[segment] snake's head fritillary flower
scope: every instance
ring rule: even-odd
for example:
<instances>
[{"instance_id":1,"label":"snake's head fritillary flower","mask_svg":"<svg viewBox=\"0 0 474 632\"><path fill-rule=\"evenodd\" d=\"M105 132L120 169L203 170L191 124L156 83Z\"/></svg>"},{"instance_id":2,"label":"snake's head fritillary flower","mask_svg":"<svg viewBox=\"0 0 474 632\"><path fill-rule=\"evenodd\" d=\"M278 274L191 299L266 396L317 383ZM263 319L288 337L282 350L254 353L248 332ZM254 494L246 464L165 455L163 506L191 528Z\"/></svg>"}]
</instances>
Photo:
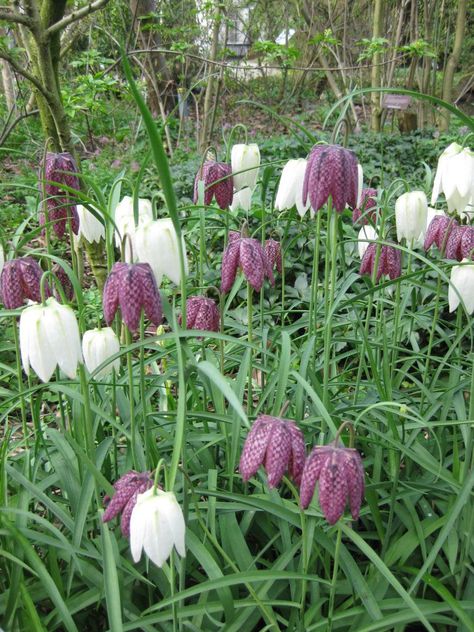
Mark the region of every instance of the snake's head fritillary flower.
<instances>
[{"instance_id":1,"label":"snake's head fritillary flower","mask_svg":"<svg viewBox=\"0 0 474 632\"><path fill-rule=\"evenodd\" d=\"M82 205L77 205L77 211L79 219L79 231L77 235L78 240L82 237L87 243L99 243L101 239L105 239L105 228L101 221L86 207ZM98 215L99 213L98 209L94 209Z\"/></svg>"},{"instance_id":2,"label":"snake's head fritillary flower","mask_svg":"<svg viewBox=\"0 0 474 632\"><path fill-rule=\"evenodd\" d=\"M189 329L204 331L212 331L217 332L220 328L220 315L218 307L212 299L201 296L193 296L187 299L186 306L186 327Z\"/></svg>"},{"instance_id":3,"label":"snake's head fritillary flower","mask_svg":"<svg viewBox=\"0 0 474 632\"><path fill-rule=\"evenodd\" d=\"M56 276L67 300L67 301L71 302L74 297L74 289L70 279L68 275L64 269L60 264L56 263L52 266L51 272ZM61 302L62 298L60 293L57 289L55 283L53 286L53 294L57 300Z\"/></svg>"},{"instance_id":4,"label":"snake's head fritillary flower","mask_svg":"<svg viewBox=\"0 0 474 632\"><path fill-rule=\"evenodd\" d=\"M178 238L172 220L168 218L162 218L154 221L145 222L136 229L134 241L136 260L150 265L159 288L164 274L177 286L181 280ZM183 234L180 241L184 257L184 273L188 275L188 264Z\"/></svg>"},{"instance_id":5,"label":"snake's head fritillary flower","mask_svg":"<svg viewBox=\"0 0 474 632\"><path fill-rule=\"evenodd\" d=\"M71 379L75 378L78 364L82 362L82 356L78 324L73 310L68 306L59 304L54 297L50 297L45 304L34 305L24 308L20 318L20 346L22 363L26 374L29 375L31 367L43 382L48 382L57 366Z\"/></svg>"},{"instance_id":6,"label":"snake's head fritillary flower","mask_svg":"<svg viewBox=\"0 0 474 632\"><path fill-rule=\"evenodd\" d=\"M79 230L79 220L75 203L71 192L66 190L62 185L75 190L80 190L77 164L69 152L58 153L48 152L45 158L44 167L40 171L40 178L44 177L44 191L47 197L42 203L46 204L48 220L52 222L53 229L59 239L63 237L66 229L68 219L70 219L73 233L77 234ZM46 215L43 209L40 213L40 224L44 224Z\"/></svg>"},{"instance_id":7,"label":"snake's head fritillary flower","mask_svg":"<svg viewBox=\"0 0 474 632\"><path fill-rule=\"evenodd\" d=\"M444 253L451 231L458 227L458 222L444 215L436 215L429 224L425 236L424 245L424 249L427 250L431 247L434 242L442 254Z\"/></svg>"},{"instance_id":8,"label":"snake's head fritillary flower","mask_svg":"<svg viewBox=\"0 0 474 632\"><path fill-rule=\"evenodd\" d=\"M467 312L470 316L474 311L474 263L467 259L463 259L462 265L453 266L451 270L450 283L448 293L449 311L453 312L462 302Z\"/></svg>"},{"instance_id":9,"label":"snake's head fritillary flower","mask_svg":"<svg viewBox=\"0 0 474 632\"><path fill-rule=\"evenodd\" d=\"M120 343L117 336L112 328L108 327L103 327L105 328L89 330L84 333L82 341L82 348L85 364L89 373L93 373L97 368L111 357L118 353L120 349ZM94 376L98 379L107 376L114 370L118 372L120 368L120 359L118 358L109 363Z\"/></svg>"},{"instance_id":10,"label":"snake's head fritillary flower","mask_svg":"<svg viewBox=\"0 0 474 632\"><path fill-rule=\"evenodd\" d=\"M306 169L303 190L303 205L307 202L308 196L313 210L317 212L328 200L330 195L334 208L341 213L347 205L354 209L357 205L358 193L358 165L355 153L338 145L315 145L311 151Z\"/></svg>"},{"instance_id":11,"label":"snake's head fritillary flower","mask_svg":"<svg viewBox=\"0 0 474 632\"><path fill-rule=\"evenodd\" d=\"M350 507L353 520L358 520L361 505L364 494L364 470L361 457L357 450L333 444L325 446L316 446L307 458L303 471L300 492L300 503L303 510L308 507L314 494L316 482L319 482L319 503L325 517L329 524L335 524L343 514L347 503Z\"/></svg>"},{"instance_id":12,"label":"snake's head fritillary flower","mask_svg":"<svg viewBox=\"0 0 474 632\"><path fill-rule=\"evenodd\" d=\"M258 145L254 143L250 144L239 144L233 145L231 152L231 165L233 177L234 190L239 191L248 187L251 191L255 188L258 176L260 164L260 154Z\"/></svg>"},{"instance_id":13,"label":"snake's head fritillary flower","mask_svg":"<svg viewBox=\"0 0 474 632\"><path fill-rule=\"evenodd\" d=\"M383 274L387 275L392 280L400 277L402 272L401 265L401 251L394 246L386 245L381 245L380 252L378 258L376 276L376 282L380 279ZM377 257L377 243L370 243L367 248L362 258L359 274L365 274L372 275Z\"/></svg>"},{"instance_id":14,"label":"snake's head fritillary flower","mask_svg":"<svg viewBox=\"0 0 474 632\"><path fill-rule=\"evenodd\" d=\"M426 228L428 209L427 201L425 193L421 191L411 191L403 194L397 198L395 205L395 210L397 234L397 239L399 242L404 238L409 242L418 240L420 237L423 238Z\"/></svg>"},{"instance_id":15,"label":"snake's head fritillary flower","mask_svg":"<svg viewBox=\"0 0 474 632\"><path fill-rule=\"evenodd\" d=\"M352 218L353 224L365 225L369 224L369 220L374 224L376 223L376 219L377 211L376 213L377 199L377 190L373 188L366 188L362 190L359 206L353 210Z\"/></svg>"},{"instance_id":16,"label":"snake's head fritillary flower","mask_svg":"<svg viewBox=\"0 0 474 632\"><path fill-rule=\"evenodd\" d=\"M287 470L291 477L298 486L300 483L305 461L305 446L302 432L293 421L265 415L259 415L253 425L246 438L239 465L239 470L245 483L254 475L262 464L266 470L269 487L275 487L280 483L284 474Z\"/></svg>"},{"instance_id":17,"label":"snake's head fritillary flower","mask_svg":"<svg viewBox=\"0 0 474 632\"><path fill-rule=\"evenodd\" d=\"M265 243L264 249L272 270L276 268L281 275L282 269L282 254L280 242L273 239L267 239Z\"/></svg>"},{"instance_id":18,"label":"snake's head fritillary flower","mask_svg":"<svg viewBox=\"0 0 474 632\"><path fill-rule=\"evenodd\" d=\"M224 294L232 288L239 267L241 268L250 285L258 292L262 288L265 277L267 277L272 285L274 284L274 278L270 263L264 249L261 244L257 239L229 235L229 242L223 254L221 276L221 290Z\"/></svg>"},{"instance_id":19,"label":"snake's head fritillary flower","mask_svg":"<svg viewBox=\"0 0 474 632\"><path fill-rule=\"evenodd\" d=\"M431 205L435 203L440 193L444 193L449 211L462 214L470 203L474 196L474 154L471 150L456 143L452 143L444 151L439 158L432 192Z\"/></svg>"},{"instance_id":20,"label":"snake's head fritillary flower","mask_svg":"<svg viewBox=\"0 0 474 632\"><path fill-rule=\"evenodd\" d=\"M180 556L185 556L185 523L183 513L173 492L166 492L159 489L150 489L138 495L137 500L132 512L130 523L130 546L133 559L135 563L139 561L143 550L150 560L160 568L169 557L174 547Z\"/></svg>"},{"instance_id":21,"label":"snake's head fritillary flower","mask_svg":"<svg viewBox=\"0 0 474 632\"><path fill-rule=\"evenodd\" d=\"M474 245L474 227L468 226L460 226L456 225L451 230L448 237L446 245L446 258L460 261L472 258Z\"/></svg>"},{"instance_id":22,"label":"snake's head fritillary flower","mask_svg":"<svg viewBox=\"0 0 474 632\"><path fill-rule=\"evenodd\" d=\"M114 215L114 220L116 228L115 235L115 244L119 249L126 234L129 239L131 244L125 244L125 261L131 263L131 252L135 257L135 234L138 227L153 220L152 202L148 199L142 198L137 199L138 215L137 227L135 224L133 198L129 196L125 196L115 208Z\"/></svg>"},{"instance_id":23,"label":"snake's head fritillary flower","mask_svg":"<svg viewBox=\"0 0 474 632\"><path fill-rule=\"evenodd\" d=\"M359 231L358 236L358 248L359 258L362 259L368 247L370 242L376 241L378 238L378 234L376 230L369 224L362 226Z\"/></svg>"},{"instance_id":24,"label":"snake's head fritillary flower","mask_svg":"<svg viewBox=\"0 0 474 632\"><path fill-rule=\"evenodd\" d=\"M112 322L119 305L123 321L131 331L136 331L139 326L142 309L151 322L157 326L162 322L162 310L161 299L151 267L147 263L129 264L119 262L114 264L104 286L103 299L104 318L109 326Z\"/></svg>"},{"instance_id":25,"label":"snake's head fritillary flower","mask_svg":"<svg viewBox=\"0 0 474 632\"><path fill-rule=\"evenodd\" d=\"M102 522L108 522L120 515L121 517L121 531L124 537L128 538L130 535L130 522L132 513L137 501L138 495L150 489L154 483L150 472L139 472L131 470L118 479L113 485L115 492L112 497L104 496L104 502L106 509L102 517Z\"/></svg>"},{"instance_id":26,"label":"snake's head fritillary flower","mask_svg":"<svg viewBox=\"0 0 474 632\"><path fill-rule=\"evenodd\" d=\"M285 165L282 172L275 201L275 209L281 211L293 208L295 205L299 215L303 218L310 205L309 200L303 205L303 186L307 163L307 159L297 159L295 160L289 160Z\"/></svg>"},{"instance_id":27,"label":"snake's head fritillary flower","mask_svg":"<svg viewBox=\"0 0 474 632\"><path fill-rule=\"evenodd\" d=\"M43 271L37 261L31 257L22 257L5 262L0 278L0 294L7 309L15 309L21 307L27 299L36 302L41 302L40 284ZM48 284L45 284L45 295L50 297L51 293Z\"/></svg>"},{"instance_id":28,"label":"snake's head fritillary flower","mask_svg":"<svg viewBox=\"0 0 474 632\"><path fill-rule=\"evenodd\" d=\"M209 160L204 163L196 175L194 185L194 193L193 200L196 205L199 197L199 182L203 180L204 188L204 204L208 206L214 198L221 209L228 209L232 202L233 198L233 188L232 167L228 164Z\"/></svg>"}]
</instances>

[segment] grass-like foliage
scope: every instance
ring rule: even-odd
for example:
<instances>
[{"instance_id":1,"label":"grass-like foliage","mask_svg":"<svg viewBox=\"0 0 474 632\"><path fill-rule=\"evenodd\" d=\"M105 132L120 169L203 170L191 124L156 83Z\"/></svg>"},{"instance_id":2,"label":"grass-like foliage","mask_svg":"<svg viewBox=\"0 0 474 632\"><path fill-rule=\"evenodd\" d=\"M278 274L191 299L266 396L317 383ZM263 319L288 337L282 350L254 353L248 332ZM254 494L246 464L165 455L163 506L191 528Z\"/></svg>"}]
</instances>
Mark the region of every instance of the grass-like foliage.
<instances>
[{"instance_id":1,"label":"grass-like foliage","mask_svg":"<svg viewBox=\"0 0 474 632\"><path fill-rule=\"evenodd\" d=\"M198 204L183 204L177 196L161 137L124 61L125 71L148 133L151 151L162 189L151 210L155 218L171 218L177 237L176 285L165 278L160 289L165 324L157 329L142 315L138 332L130 333L117 313L111 325L120 340L119 350L89 373L81 363L73 380L58 370L49 382L41 383L32 370L27 378L21 364L18 318L27 307L0 311L2 333L0 370L2 443L0 455L0 626L6 631L238 631L473 631L474 605L473 333L472 318L462 303L450 313L447 294L453 262L434 246L427 252L415 241L395 243L395 201L407 189L400 178L377 192L375 224L379 234L373 275L359 275L358 225L353 225L349 208L337 214L330 200L313 216L273 208L279 156L262 169L249 212L202 205L204 186L198 183ZM328 524L316 494L306 511L300 507L298 486L287 471L277 488L268 486L269 458L245 484L238 467L246 436L259 414L292 419L303 432L307 455L313 447L331 444L344 422L339 445L359 450L365 472L365 494L358 520L353 520L348 511L333 525ZM102 521L107 496L114 497L113 483L131 469L149 473L163 489L174 492L186 522L186 555L180 558L175 550L160 569L144 555L135 564L118 520ZM59 246L47 217L44 242L34 215L9 236L6 259L33 256L48 272L42 283L43 299L58 282L50 270L58 264L75 291L71 305L82 332L103 323L98 292L91 288L92 273L72 247ZM222 253L245 222L246 239L277 240L283 258L273 286L266 279L260 292L253 289L240 270L228 294L220 294ZM121 255L115 244L115 211L123 184L134 193L134 219L138 219L141 170L133 183L122 174L105 188L82 176L82 192L63 187L105 225L104 260L109 272ZM186 328L186 298L198 294L216 300L220 314L220 330L204 332ZM375 278L385 245L401 253L401 276ZM183 233L190 274L178 238ZM429 177L417 187L431 193ZM156 542L165 536L156 526ZM100 371L114 365L104 378ZM198 318L195 306L188 317Z\"/></svg>"}]
</instances>

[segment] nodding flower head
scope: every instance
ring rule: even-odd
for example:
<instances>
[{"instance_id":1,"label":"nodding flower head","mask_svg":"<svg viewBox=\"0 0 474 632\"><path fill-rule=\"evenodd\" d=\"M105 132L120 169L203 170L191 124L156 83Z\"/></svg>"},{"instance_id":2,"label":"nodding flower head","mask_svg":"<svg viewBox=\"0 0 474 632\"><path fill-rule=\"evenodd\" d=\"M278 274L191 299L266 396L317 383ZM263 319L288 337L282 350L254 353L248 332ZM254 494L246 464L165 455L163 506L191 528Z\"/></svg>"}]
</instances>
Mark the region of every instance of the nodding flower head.
<instances>
[{"instance_id":1,"label":"nodding flower head","mask_svg":"<svg viewBox=\"0 0 474 632\"><path fill-rule=\"evenodd\" d=\"M104 505L106 505L106 509L102 517L102 522L107 522L120 515L121 517L121 531L124 537L130 537L130 523L131 515L137 501L138 494L143 493L152 487L153 481L150 472L139 472L131 470L118 479L113 485L115 492L112 497L104 496Z\"/></svg>"},{"instance_id":2,"label":"nodding flower head","mask_svg":"<svg viewBox=\"0 0 474 632\"><path fill-rule=\"evenodd\" d=\"M369 219L372 224L376 224L376 217L377 213L376 209L377 199L377 190L373 188L366 188L362 190L359 206L353 210L352 218L353 224L357 223L360 225L364 225L369 224Z\"/></svg>"},{"instance_id":3,"label":"nodding flower head","mask_svg":"<svg viewBox=\"0 0 474 632\"><path fill-rule=\"evenodd\" d=\"M434 242L440 251L440 252L444 253L451 231L458 226L458 222L444 215L435 215L429 224L425 234L424 245L424 249L427 250L431 247Z\"/></svg>"},{"instance_id":4,"label":"nodding flower head","mask_svg":"<svg viewBox=\"0 0 474 632\"><path fill-rule=\"evenodd\" d=\"M233 197L233 187L232 168L229 164L213 161L206 161L199 170L195 177L194 188L194 195L193 200L195 204L198 202L198 185L201 180L204 184L204 205L209 205L214 197L220 209L228 209L232 203Z\"/></svg>"},{"instance_id":5,"label":"nodding flower head","mask_svg":"<svg viewBox=\"0 0 474 632\"><path fill-rule=\"evenodd\" d=\"M221 290L224 294L232 288L239 266L250 284L257 292L262 288L265 277L267 277L272 285L274 284L274 278L270 263L264 249L258 239L242 237L234 231L229 232L229 242L223 254L221 276Z\"/></svg>"},{"instance_id":6,"label":"nodding flower head","mask_svg":"<svg viewBox=\"0 0 474 632\"><path fill-rule=\"evenodd\" d=\"M311 151L306 169L303 190L303 205L309 197L312 208L316 213L328 200L331 195L333 206L338 212L342 212L347 204L352 208L357 207L358 189L358 174L357 159L355 153L338 145L315 145Z\"/></svg>"},{"instance_id":7,"label":"nodding flower head","mask_svg":"<svg viewBox=\"0 0 474 632\"><path fill-rule=\"evenodd\" d=\"M161 299L151 267L148 263L128 264L119 262L113 266L104 286L103 299L104 318L109 326L112 322L119 305L123 320L131 331L136 331L139 326L142 309L152 323L158 326L162 320L162 312Z\"/></svg>"},{"instance_id":8,"label":"nodding flower head","mask_svg":"<svg viewBox=\"0 0 474 632\"><path fill-rule=\"evenodd\" d=\"M39 303L41 302L40 284L43 271L37 261L31 257L22 257L5 262L0 278L0 295L6 308L9 309L15 309L21 307L27 299ZM50 287L45 283L45 297L51 296Z\"/></svg>"},{"instance_id":9,"label":"nodding flower head","mask_svg":"<svg viewBox=\"0 0 474 632\"><path fill-rule=\"evenodd\" d=\"M361 457L357 450L334 444L324 446L316 446L307 458L303 471L300 492L300 505L305 510L309 505L314 493L316 482L319 481L319 503L325 517L329 524L335 524L343 514L347 503L349 504L353 520L358 520L361 505L364 494L364 470Z\"/></svg>"},{"instance_id":10,"label":"nodding flower head","mask_svg":"<svg viewBox=\"0 0 474 632\"><path fill-rule=\"evenodd\" d=\"M212 299L201 296L193 296L187 299L186 306L186 327L189 329L204 331L212 331L217 332L220 328L220 315L219 310L216 304Z\"/></svg>"},{"instance_id":11,"label":"nodding flower head","mask_svg":"<svg viewBox=\"0 0 474 632\"><path fill-rule=\"evenodd\" d=\"M64 189L62 185L78 191L80 187L76 162L69 152L58 153L48 152L45 157L44 168L40 173L40 178L44 177L44 191L47 199L42 202L46 204L48 217L58 238L62 238L65 232L68 218L70 218L72 231L77 234L79 230L79 219L76 206L69 197L71 193ZM40 224L44 224L46 215L42 210L39 217Z\"/></svg>"},{"instance_id":12,"label":"nodding flower head","mask_svg":"<svg viewBox=\"0 0 474 632\"><path fill-rule=\"evenodd\" d=\"M464 259L471 259L473 255L474 241L474 227L468 226L461 226L455 225L450 232L446 244L446 258L461 261Z\"/></svg>"},{"instance_id":13,"label":"nodding flower head","mask_svg":"<svg viewBox=\"0 0 474 632\"><path fill-rule=\"evenodd\" d=\"M386 245L382 245L380 251L377 264L376 281L380 279L382 275L386 275L393 280L401 276L402 271L401 266L401 251L394 246ZM374 242L369 244L362 258L359 274L365 274L372 275L376 262L378 244Z\"/></svg>"},{"instance_id":14,"label":"nodding flower head","mask_svg":"<svg viewBox=\"0 0 474 632\"><path fill-rule=\"evenodd\" d=\"M273 239L269 239L265 241L264 250L272 270L276 268L281 275L282 269L282 255L281 246L279 242Z\"/></svg>"},{"instance_id":15,"label":"nodding flower head","mask_svg":"<svg viewBox=\"0 0 474 632\"><path fill-rule=\"evenodd\" d=\"M255 475L259 467L263 465L267 473L269 487L276 487L280 482L285 472L288 471L291 477L298 486L300 483L305 461L305 446L302 432L293 421L265 415L259 415L253 425L246 438L240 461L239 469L245 482Z\"/></svg>"}]
</instances>

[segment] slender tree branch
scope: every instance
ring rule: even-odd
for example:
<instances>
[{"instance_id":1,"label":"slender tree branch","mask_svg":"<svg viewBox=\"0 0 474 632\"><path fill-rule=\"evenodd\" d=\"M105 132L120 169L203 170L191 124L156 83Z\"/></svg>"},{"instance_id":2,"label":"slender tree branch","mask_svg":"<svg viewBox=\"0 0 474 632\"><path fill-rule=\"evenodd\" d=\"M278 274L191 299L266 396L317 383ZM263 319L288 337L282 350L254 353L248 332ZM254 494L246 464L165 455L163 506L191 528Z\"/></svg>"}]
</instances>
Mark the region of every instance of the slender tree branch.
<instances>
[{"instance_id":1,"label":"slender tree branch","mask_svg":"<svg viewBox=\"0 0 474 632\"><path fill-rule=\"evenodd\" d=\"M22 24L28 27L31 27L32 23L31 19L28 15L15 12L10 10L6 10L2 7L0 7L0 20Z\"/></svg>"},{"instance_id":2,"label":"slender tree branch","mask_svg":"<svg viewBox=\"0 0 474 632\"><path fill-rule=\"evenodd\" d=\"M4 129L0 135L0 148L5 143L8 137L19 122L28 117L38 114L39 110L35 110L23 113L16 118L8 125Z\"/></svg>"},{"instance_id":3,"label":"slender tree branch","mask_svg":"<svg viewBox=\"0 0 474 632\"><path fill-rule=\"evenodd\" d=\"M62 30L71 24L100 9L106 5L110 0L95 0L84 7L66 16L62 19L56 22L47 29L45 33L47 37L57 32Z\"/></svg>"},{"instance_id":4,"label":"slender tree branch","mask_svg":"<svg viewBox=\"0 0 474 632\"><path fill-rule=\"evenodd\" d=\"M0 49L0 57L8 62L16 72L22 76L35 86L40 93L48 100L49 100L51 96L49 92L35 76L28 71L23 68L14 58L9 55L3 50Z\"/></svg>"}]
</instances>

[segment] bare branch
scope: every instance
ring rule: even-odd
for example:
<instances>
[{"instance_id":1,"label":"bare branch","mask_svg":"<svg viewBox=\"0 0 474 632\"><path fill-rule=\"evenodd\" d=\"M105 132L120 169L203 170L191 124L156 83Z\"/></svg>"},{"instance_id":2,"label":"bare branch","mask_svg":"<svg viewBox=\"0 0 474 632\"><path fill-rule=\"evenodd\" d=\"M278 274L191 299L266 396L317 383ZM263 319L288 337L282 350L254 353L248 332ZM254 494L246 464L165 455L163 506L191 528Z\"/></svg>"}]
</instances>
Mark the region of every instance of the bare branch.
<instances>
[{"instance_id":1,"label":"bare branch","mask_svg":"<svg viewBox=\"0 0 474 632\"><path fill-rule=\"evenodd\" d=\"M71 13L52 25L46 30L45 35L49 36L65 28L71 24L96 11L105 6L110 0L95 0L84 7Z\"/></svg>"},{"instance_id":2,"label":"bare branch","mask_svg":"<svg viewBox=\"0 0 474 632\"><path fill-rule=\"evenodd\" d=\"M41 83L35 76L21 66L14 58L9 55L3 50L0 49L0 57L8 62L16 72L22 76L35 86L36 89L48 100L49 100L51 96L49 92Z\"/></svg>"},{"instance_id":3,"label":"bare branch","mask_svg":"<svg viewBox=\"0 0 474 632\"><path fill-rule=\"evenodd\" d=\"M0 7L0 20L22 24L28 27L31 27L32 23L31 19L28 15L20 13L15 12L7 9L5 11L4 7Z\"/></svg>"},{"instance_id":4,"label":"bare branch","mask_svg":"<svg viewBox=\"0 0 474 632\"><path fill-rule=\"evenodd\" d=\"M6 125L0 136L0 147L4 145L8 137L19 122L30 116L38 114L40 110L33 110L24 113L20 115L9 124Z\"/></svg>"}]
</instances>

